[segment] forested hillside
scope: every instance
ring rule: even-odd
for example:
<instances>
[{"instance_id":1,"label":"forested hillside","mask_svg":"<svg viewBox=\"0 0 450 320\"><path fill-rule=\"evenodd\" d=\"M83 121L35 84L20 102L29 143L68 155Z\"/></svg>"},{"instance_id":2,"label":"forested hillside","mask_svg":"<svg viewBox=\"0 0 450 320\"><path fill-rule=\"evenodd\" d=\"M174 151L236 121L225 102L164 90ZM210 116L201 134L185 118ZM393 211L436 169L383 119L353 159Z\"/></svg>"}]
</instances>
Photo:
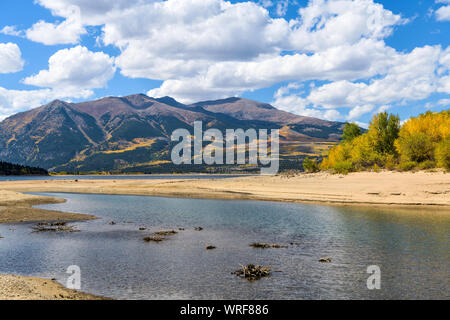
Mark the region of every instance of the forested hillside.
<instances>
[{"instance_id":1,"label":"forested hillside","mask_svg":"<svg viewBox=\"0 0 450 320\"><path fill-rule=\"evenodd\" d=\"M39 168L25 166L12 164L11 163L3 162L0 161L0 176L31 175L48 175L48 172L46 170Z\"/></svg>"}]
</instances>

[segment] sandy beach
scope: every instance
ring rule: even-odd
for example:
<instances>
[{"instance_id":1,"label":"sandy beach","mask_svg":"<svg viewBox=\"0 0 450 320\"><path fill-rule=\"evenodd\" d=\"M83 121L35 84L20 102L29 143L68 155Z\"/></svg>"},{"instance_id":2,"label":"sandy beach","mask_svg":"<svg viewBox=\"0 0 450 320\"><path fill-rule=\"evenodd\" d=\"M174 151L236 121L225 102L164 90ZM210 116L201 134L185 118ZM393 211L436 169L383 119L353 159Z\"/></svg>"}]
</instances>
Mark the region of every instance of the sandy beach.
<instances>
[{"instance_id":1,"label":"sandy beach","mask_svg":"<svg viewBox=\"0 0 450 320\"><path fill-rule=\"evenodd\" d=\"M367 205L390 206L429 206L450 208L450 175L443 172L418 172L414 173L384 172L377 173L369 172L360 172L347 175L334 175L327 173L270 176L257 176L212 180L207 179L197 180L167 179L161 180L157 179L139 180L126 179L110 180L77 180L29 181L16 181L0 182L0 190L5 190L17 192L54 192L141 195L194 198L264 200L271 201L317 203L336 205Z\"/></svg>"},{"instance_id":2,"label":"sandy beach","mask_svg":"<svg viewBox=\"0 0 450 320\"><path fill-rule=\"evenodd\" d=\"M21 276L11 275L0 275L0 300L105 300L105 298L88 294L65 288L60 284L52 280Z\"/></svg>"},{"instance_id":3,"label":"sandy beach","mask_svg":"<svg viewBox=\"0 0 450 320\"><path fill-rule=\"evenodd\" d=\"M65 201L64 199L60 199L49 197L44 197L24 194L17 192L0 189L0 223L12 223L36 221L65 221L86 220L95 219L95 216L81 214L67 213L55 211L45 210L34 208L31 206L42 204L60 203Z\"/></svg>"}]
</instances>

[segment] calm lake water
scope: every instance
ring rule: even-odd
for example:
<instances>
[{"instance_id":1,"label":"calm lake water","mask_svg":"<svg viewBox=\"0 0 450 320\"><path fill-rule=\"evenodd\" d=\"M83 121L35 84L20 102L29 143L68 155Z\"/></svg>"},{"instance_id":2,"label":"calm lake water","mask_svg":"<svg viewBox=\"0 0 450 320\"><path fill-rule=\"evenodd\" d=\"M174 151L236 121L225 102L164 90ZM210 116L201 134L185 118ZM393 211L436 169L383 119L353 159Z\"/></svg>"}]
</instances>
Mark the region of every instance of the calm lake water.
<instances>
[{"instance_id":1,"label":"calm lake water","mask_svg":"<svg viewBox=\"0 0 450 320\"><path fill-rule=\"evenodd\" d=\"M42 208L98 215L98 220L70 224L82 231L74 233L32 233L32 224L0 225L0 272L54 278L64 284L68 276L65 272L69 265L80 265L83 291L119 299L417 299L448 299L450 272L450 216L437 212L431 214L418 211L397 213L373 209L358 209L271 202L206 200L135 196L58 194L47 195L66 198L68 203L40 206ZM273 266L274 272L271 276L251 283L230 273L247 263ZM176 229L186 228L164 243L146 243L141 238L161 229ZM381 267L381 290L367 290L367 268L370 264ZM254 249L248 245L255 241L290 245L287 249ZM332 263L318 263L320 257L332 257ZM216 246L216 250L207 251L205 247L210 244ZM197 226L203 227L204 231L194 231ZM147 231L138 231L139 227L148 227Z\"/></svg>"},{"instance_id":2,"label":"calm lake water","mask_svg":"<svg viewBox=\"0 0 450 320\"><path fill-rule=\"evenodd\" d=\"M65 175L63 176L0 176L0 181L16 181L39 180L72 180L76 179L81 180L112 180L131 179L135 180L162 179L219 179L240 177L245 175L78 175Z\"/></svg>"}]
</instances>

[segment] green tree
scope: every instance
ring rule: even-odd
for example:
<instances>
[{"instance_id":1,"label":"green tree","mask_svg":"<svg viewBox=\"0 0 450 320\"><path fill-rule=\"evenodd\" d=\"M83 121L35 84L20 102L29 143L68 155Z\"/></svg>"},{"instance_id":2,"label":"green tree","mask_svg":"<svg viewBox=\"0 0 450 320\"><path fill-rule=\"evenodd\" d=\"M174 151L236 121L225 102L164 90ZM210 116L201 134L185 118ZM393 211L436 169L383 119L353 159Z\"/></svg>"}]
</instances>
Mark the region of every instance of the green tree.
<instances>
[{"instance_id":1,"label":"green tree","mask_svg":"<svg viewBox=\"0 0 450 320\"><path fill-rule=\"evenodd\" d=\"M399 137L400 125L400 121L399 116L394 115L390 115L386 112L378 114L374 116L370 124L368 133L371 140L374 145L376 151L382 154L396 154L395 141Z\"/></svg>"},{"instance_id":2,"label":"green tree","mask_svg":"<svg viewBox=\"0 0 450 320\"><path fill-rule=\"evenodd\" d=\"M305 172L309 172L312 173L320 171L319 165L317 164L316 160L311 159L309 158L305 158L303 162L303 167Z\"/></svg>"},{"instance_id":3,"label":"green tree","mask_svg":"<svg viewBox=\"0 0 450 320\"><path fill-rule=\"evenodd\" d=\"M348 121L345 125L343 132L343 137L342 135L343 141L351 142L349 141L351 141L362 134L361 129L357 124L353 123L348 123Z\"/></svg>"}]
</instances>

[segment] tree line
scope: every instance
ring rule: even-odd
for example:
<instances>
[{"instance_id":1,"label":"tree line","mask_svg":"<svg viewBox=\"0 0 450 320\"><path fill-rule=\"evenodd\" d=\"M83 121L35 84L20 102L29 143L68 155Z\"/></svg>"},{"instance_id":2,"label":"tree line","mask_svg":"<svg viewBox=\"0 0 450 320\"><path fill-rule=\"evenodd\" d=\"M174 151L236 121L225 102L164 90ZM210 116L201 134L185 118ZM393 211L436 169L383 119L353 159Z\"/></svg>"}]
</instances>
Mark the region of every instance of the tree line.
<instances>
[{"instance_id":1,"label":"tree line","mask_svg":"<svg viewBox=\"0 0 450 320\"><path fill-rule=\"evenodd\" d=\"M408 120L401 126L399 116L385 112L374 115L367 132L363 133L358 125L351 123L347 123L343 131L342 142L330 150L322 162L318 164L313 159L306 159L303 164L305 171L314 172L321 170L330 170L336 173L345 173L368 170L376 171L382 169L406 171L418 169L424 169L443 168L450 172L450 110L445 110L439 113L430 111Z\"/></svg>"},{"instance_id":2,"label":"tree line","mask_svg":"<svg viewBox=\"0 0 450 320\"><path fill-rule=\"evenodd\" d=\"M0 176L10 176L31 175L48 175L48 174L47 170L33 167L18 165L0 161Z\"/></svg>"}]
</instances>

